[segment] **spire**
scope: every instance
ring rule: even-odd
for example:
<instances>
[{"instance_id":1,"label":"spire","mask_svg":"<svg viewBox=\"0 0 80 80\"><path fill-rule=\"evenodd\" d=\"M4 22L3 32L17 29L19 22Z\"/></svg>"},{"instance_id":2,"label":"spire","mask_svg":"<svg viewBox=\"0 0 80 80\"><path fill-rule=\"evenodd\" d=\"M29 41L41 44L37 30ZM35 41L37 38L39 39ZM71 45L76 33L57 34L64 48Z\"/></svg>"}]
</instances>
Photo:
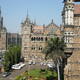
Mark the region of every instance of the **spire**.
<instances>
[{"instance_id":1,"label":"spire","mask_svg":"<svg viewBox=\"0 0 80 80\"><path fill-rule=\"evenodd\" d=\"M36 18L34 21L34 25L36 25Z\"/></svg>"},{"instance_id":2,"label":"spire","mask_svg":"<svg viewBox=\"0 0 80 80\"><path fill-rule=\"evenodd\" d=\"M1 5L0 7L0 19L1 17Z\"/></svg>"},{"instance_id":3,"label":"spire","mask_svg":"<svg viewBox=\"0 0 80 80\"><path fill-rule=\"evenodd\" d=\"M55 24L54 23L52 18L51 24Z\"/></svg>"},{"instance_id":4,"label":"spire","mask_svg":"<svg viewBox=\"0 0 80 80\"><path fill-rule=\"evenodd\" d=\"M27 10L27 18L29 18L28 9Z\"/></svg>"},{"instance_id":5,"label":"spire","mask_svg":"<svg viewBox=\"0 0 80 80\"><path fill-rule=\"evenodd\" d=\"M1 5L0 8L0 28L4 27L3 26L3 17L1 15Z\"/></svg>"},{"instance_id":6,"label":"spire","mask_svg":"<svg viewBox=\"0 0 80 80\"><path fill-rule=\"evenodd\" d=\"M29 19L28 8L27 11L26 21Z\"/></svg>"},{"instance_id":7,"label":"spire","mask_svg":"<svg viewBox=\"0 0 80 80\"><path fill-rule=\"evenodd\" d=\"M30 23L29 15L28 12L28 8L27 10L27 16L25 22L26 24L26 22L29 23Z\"/></svg>"},{"instance_id":8,"label":"spire","mask_svg":"<svg viewBox=\"0 0 80 80\"><path fill-rule=\"evenodd\" d=\"M2 27L2 22L1 11L1 5L0 7L0 30Z\"/></svg>"}]
</instances>

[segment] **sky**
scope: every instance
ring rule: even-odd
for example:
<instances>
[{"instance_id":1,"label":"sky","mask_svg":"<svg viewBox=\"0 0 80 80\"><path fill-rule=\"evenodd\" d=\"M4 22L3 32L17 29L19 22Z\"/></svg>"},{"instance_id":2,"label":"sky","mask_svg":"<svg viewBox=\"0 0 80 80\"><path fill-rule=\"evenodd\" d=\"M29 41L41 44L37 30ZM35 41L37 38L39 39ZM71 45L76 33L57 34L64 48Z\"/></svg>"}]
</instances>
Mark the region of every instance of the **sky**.
<instances>
[{"instance_id":1,"label":"sky","mask_svg":"<svg viewBox=\"0 0 80 80\"><path fill-rule=\"evenodd\" d=\"M50 23L53 18L54 23L57 23L55 24L59 25L63 22L61 22L62 17L61 19L61 14L63 6L63 0L0 0L0 4L2 12L2 16L4 17L4 26L7 28L8 32L14 32L12 33L16 32L20 32L21 24L25 19L27 15L27 10L29 15L29 16L32 21L37 21L35 22L39 25L47 24L46 25Z\"/></svg>"}]
</instances>

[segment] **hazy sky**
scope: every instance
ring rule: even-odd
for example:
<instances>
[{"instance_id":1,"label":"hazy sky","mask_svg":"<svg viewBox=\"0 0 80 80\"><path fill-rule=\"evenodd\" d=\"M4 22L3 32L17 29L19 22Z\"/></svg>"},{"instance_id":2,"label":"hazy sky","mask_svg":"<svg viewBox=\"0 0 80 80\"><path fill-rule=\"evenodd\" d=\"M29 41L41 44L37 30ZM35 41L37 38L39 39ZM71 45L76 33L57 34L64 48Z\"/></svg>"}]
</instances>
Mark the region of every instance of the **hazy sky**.
<instances>
[{"instance_id":1,"label":"hazy sky","mask_svg":"<svg viewBox=\"0 0 80 80\"><path fill-rule=\"evenodd\" d=\"M0 4L2 11L2 15L4 18L4 26L6 26L6 28L7 28L9 32L19 32L21 26L21 22L24 21L27 15L27 8L28 10L29 16L32 21L36 20L37 24L41 25L44 24L49 24L52 18L56 24L59 25L61 24L61 14L63 6L63 0L0 0Z\"/></svg>"}]
</instances>

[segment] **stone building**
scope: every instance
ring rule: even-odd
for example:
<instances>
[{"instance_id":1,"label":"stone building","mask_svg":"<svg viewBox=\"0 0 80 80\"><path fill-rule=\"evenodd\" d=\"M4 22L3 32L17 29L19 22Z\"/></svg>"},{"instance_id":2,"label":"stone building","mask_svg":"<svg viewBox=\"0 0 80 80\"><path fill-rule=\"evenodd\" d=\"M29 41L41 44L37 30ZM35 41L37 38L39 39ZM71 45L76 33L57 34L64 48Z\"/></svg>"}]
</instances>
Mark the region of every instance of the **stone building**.
<instances>
[{"instance_id":1,"label":"stone building","mask_svg":"<svg viewBox=\"0 0 80 80\"><path fill-rule=\"evenodd\" d=\"M31 60L42 61L43 60L44 62L44 56L42 52L42 51L46 44L46 41L50 38L56 36L60 37L61 32L60 31L60 27L57 26L53 21L53 19L50 24L46 26L45 25L41 26L37 25L36 23L32 23L29 18L28 15L26 19L22 24L22 28L21 26L22 30L21 28L22 32L22 57L24 57L25 61Z\"/></svg>"},{"instance_id":2,"label":"stone building","mask_svg":"<svg viewBox=\"0 0 80 80\"><path fill-rule=\"evenodd\" d=\"M1 7L0 9L0 72L3 72L3 68L2 61L3 56L9 45L17 45L21 46L21 35L17 33L11 33L7 32L7 30L5 26L4 28L3 22L3 18L1 14Z\"/></svg>"},{"instance_id":3,"label":"stone building","mask_svg":"<svg viewBox=\"0 0 80 80\"><path fill-rule=\"evenodd\" d=\"M7 30L5 26L4 28L3 22L3 18L1 14L1 8L0 10L0 57L1 57L3 53L7 50L8 46L11 45L15 44L16 45L20 45L21 47L21 35L18 33L11 33L7 32Z\"/></svg>"},{"instance_id":4,"label":"stone building","mask_svg":"<svg viewBox=\"0 0 80 80\"><path fill-rule=\"evenodd\" d=\"M68 57L67 62L67 64L64 69L64 80L80 80L80 60L79 62L80 54L80 4L75 3L79 1L80 1L80 0L64 0L64 6L62 14L62 19L63 23L62 21L64 27L63 31L64 39L65 42L67 47L65 51L65 53Z\"/></svg>"},{"instance_id":5,"label":"stone building","mask_svg":"<svg viewBox=\"0 0 80 80\"><path fill-rule=\"evenodd\" d=\"M4 27L3 22L3 18L1 14L1 8L0 11L0 53L5 51L6 49L7 44L6 46L6 41L7 29Z\"/></svg>"}]
</instances>

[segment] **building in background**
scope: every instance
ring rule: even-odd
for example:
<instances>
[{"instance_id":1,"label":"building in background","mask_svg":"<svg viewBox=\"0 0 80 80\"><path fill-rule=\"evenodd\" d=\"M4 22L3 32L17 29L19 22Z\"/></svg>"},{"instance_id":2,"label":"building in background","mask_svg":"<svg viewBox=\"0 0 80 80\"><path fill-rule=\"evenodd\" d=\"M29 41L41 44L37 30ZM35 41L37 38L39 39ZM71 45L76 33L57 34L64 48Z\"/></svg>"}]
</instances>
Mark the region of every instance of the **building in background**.
<instances>
[{"instance_id":1,"label":"building in background","mask_svg":"<svg viewBox=\"0 0 80 80\"><path fill-rule=\"evenodd\" d=\"M22 57L24 57L25 61L33 60L38 61L44 61L44 56L42 52L44 47L45 47L47 40L48 40L53 37L56 36L60 37L61 36L60 27L57 26L53 21L53 19L50 24L46 26L45 25L41 26L37 25L34 21L34 23L32 23L28 16L27 17L26 19L22 24L21 30L22 34Z\"/></svg>"},{"instance_id":2,"label":"building in background","mask_svg":"<svg viewBox=\"0 0 80 80\"><path fill-rule=\"evenodd\" d=\"M5 51L8 49L9 45L17 45L21 46L21 35L17 33L11 33L7 32L7 30L5 26L4 28L3 22L3 18L1 14L1 7L0 10L0 72L3 72L3 67L2 62Z\"/></svg>"},{"instance_id":3,"label":"building in background","mask_svg":"<svg viewBox=\"0 0 80 80\"><path fill-rule=\"evenodd\" d=\"M6 50L7 44L6 45L7 35L7 29L4 27L3 22L3 18L1 14L1 7L0 9L0 55L3 55L1 53L2 53Z\"/></svg>"},{"instance_id":4,"label":"building in background","mask_svg":"<svg viewBox=\"0 0 80 80\"><path fill-rule=\"evenodd\" d=\"M7 32L7 30L5 26L4 28L3 22L3 18L1 14L1 8L0 11L0 58L2 55L7 49L9 45L17 45L21 46L21 35L18 33L11 33Z\"/></svg>"},{"instance_id":5,"label":"building in background","mask_svg":"<svg viewBox=\"0 0 80 80\"><path fill-rule=\"evenodd\" d=\"M7 48L11 45L17 45L21 46L21 35L17 33L7 33Z\"/></svg>"}]
</instances>

